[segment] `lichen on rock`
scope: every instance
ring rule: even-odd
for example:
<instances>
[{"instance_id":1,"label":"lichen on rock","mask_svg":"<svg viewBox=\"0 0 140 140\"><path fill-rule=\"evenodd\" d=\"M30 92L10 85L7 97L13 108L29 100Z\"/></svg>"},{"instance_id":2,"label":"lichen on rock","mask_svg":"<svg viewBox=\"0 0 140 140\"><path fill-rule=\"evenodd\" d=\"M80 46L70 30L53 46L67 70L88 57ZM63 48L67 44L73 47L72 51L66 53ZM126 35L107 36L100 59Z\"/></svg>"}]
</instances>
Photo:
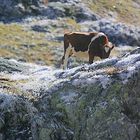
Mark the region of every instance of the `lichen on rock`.
<instances>
[{"instance_id":1,"label":"lichen on rock","mask_svg":"<svg viewBox=\"0 0 140 140\"><path fill-rule=\"evenodd\" d=\"M114 58L109 58L102 61L97 61L90 65L85 64L71 69L65 70L55 69L50 67L33 65L19 62L1 59L3 60L2 66L6 67L0 70L2 76L15 81L14 87L20 90L18 94L10 92L6 94L0 93L0 108L1 112L0 121L0 127L1 137L14 139L17 138L24 139L23 138L38 140L86 140L109 140L107 139L120 140L138 140L140 137L139 123L140 117L139 113L140 103L139 87L140 79L140 50L139 48L122 57ZM10 61L10 71L7 65ZM2 86L1 88L3 92L6 91ZM14 71L20 68L20 71ZM25 66L26 70L22 70Z\"/></svg>"}]
</instances>

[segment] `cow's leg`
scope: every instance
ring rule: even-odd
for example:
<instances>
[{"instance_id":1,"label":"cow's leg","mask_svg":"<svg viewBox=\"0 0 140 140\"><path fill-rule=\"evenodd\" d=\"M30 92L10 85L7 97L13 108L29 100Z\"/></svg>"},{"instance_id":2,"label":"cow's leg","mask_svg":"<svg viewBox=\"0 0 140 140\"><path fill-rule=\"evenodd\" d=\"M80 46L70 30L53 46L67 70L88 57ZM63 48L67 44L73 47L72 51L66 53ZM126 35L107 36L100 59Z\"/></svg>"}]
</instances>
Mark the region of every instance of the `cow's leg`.
<instances>
[{"instance_id":1,"label":"cow's leg","mask_svg":"<svg viewBox=\"0 0 140 140\"><path fill-rule=\"evenodd\" d=\"M63 65L64 64L65 54L64 52L64 55L61 60L61 65Z\"/></svg>"},{"instance_id":2,"label":"cow's leg","mask_svg":"<svg viewBox=\"0 0 140 140\"><path fill-rule=\"evenodd\" d=\"M66 63L68 63L66 62L65 57L66 57L66 59L68 59L72 55L72 51L69 52L69 55L68 58L67 58L67 56L66 56L66 52L64 53L64 56L62 57L62 60L61 60L61 67L62 69L66 69L64 68L64 65L68 65ZM68 53L68 52L67 53ZM68 60L67 60L68 61ZM64 64L65 63L65 64ZM65 66L66 67L66 66Z\"/></svg>"},{"instance_id":3,"label":"cow's leg","mask_svg":"<svg viewBox=\"0 0 140 140\"><path fill-rule=\"evenodd\" d=\"M65 69L64 68L64 63L66 55L66 52L69 46L69 41L67 35L64 35L64 56L62 57L61 64L61 68ZM66 62L65 61L65 63L66 63Z\"/></svg>"},{"instance_id":4,"label":"cow's leg","mask_svg":"<svg viewBox=\"0 0 140 140\"><path fill-rule=\"evenodd\" d=\"M63 58L62 56L61 64L61 68L64 69L64 65L65 57L65 52Z\"/></svg>"},{"instance_id":5,"label":"cow's leg","mask_svg":"<svg viewBox=\"0 0 140 140\"><path fill-rule=\"evenodd\" d=\"M62 59L63 59L63 65L64 63L63 68L64 69L68 68L67 67L68 59L71 55L71 47L68 47L66 50L65 54Z\"/></svg>"},{"instance_id":6,"label":"cow's leg","mask_svg":"<svg viewBox=\"0 0 140 140\"><path fill-rule=\"evenodd\" d=\"M64 69L64 64L65 54L64 52L63 58L62 56L60 68L63 69Z\"/></svg>"},{"instance_id":7,"label":"cow's leg","mask_svg":"<svg viewBox=\"0 0 140 140\"><path fill-rule=\"evenodd\" d=\"M89 54L89 64L92 64L94 59L94 55L90 53Z\"/></svg>"}]
</instances>

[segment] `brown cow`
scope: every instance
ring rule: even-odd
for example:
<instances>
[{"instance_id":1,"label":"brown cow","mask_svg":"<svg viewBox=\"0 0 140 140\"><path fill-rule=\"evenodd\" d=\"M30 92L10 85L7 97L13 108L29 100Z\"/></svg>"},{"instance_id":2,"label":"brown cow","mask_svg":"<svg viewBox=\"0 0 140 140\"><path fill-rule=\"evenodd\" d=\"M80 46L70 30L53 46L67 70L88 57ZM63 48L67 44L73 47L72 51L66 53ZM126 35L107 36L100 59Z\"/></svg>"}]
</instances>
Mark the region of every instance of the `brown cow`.
<instances>
[{"instance_id":1,"label":"brown cow","mask_svg":"<svg viewBox=\"0 0 140 140\"><path fill-rule=\"evenodd\" d=\"M112 49L114 48L114 44L113 46L112 43L108 41L108 38L104 33L100 32L91 32L87 33L83 32L72 32L70 33L65 33L64 36L64 57L63 55L62 60L63 68L66 69L67 67L68 58L72 55L74 54L77 57L83 58L84 57L88 58L89 64L92 64L95 56L97 56L101 58L102 59L108 58Z\"/></svg>"}]
</instances>

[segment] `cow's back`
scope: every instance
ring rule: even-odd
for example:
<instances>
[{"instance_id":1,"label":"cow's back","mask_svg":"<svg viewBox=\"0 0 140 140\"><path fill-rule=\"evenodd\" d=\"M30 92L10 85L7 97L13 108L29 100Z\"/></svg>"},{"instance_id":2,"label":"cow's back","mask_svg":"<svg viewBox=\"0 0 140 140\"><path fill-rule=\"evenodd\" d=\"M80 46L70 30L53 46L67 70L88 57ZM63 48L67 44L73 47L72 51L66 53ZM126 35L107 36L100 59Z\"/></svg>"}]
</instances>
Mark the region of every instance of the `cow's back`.
<instances>
[{"instance_id":1,"label":"cow's back","mask_svg":"<svg viewBox=\"0 0 140 140\"><path fill-rule=\"evenodd\" d=\"M73 32L74 33L65 34L65 36L69 41L70 45L74 48L74 50L78 52L78 51L82 51L83 52L88 50L88 45L90 44L91 40L97 33L87 33Z\"/></svg>"}]
</instances>

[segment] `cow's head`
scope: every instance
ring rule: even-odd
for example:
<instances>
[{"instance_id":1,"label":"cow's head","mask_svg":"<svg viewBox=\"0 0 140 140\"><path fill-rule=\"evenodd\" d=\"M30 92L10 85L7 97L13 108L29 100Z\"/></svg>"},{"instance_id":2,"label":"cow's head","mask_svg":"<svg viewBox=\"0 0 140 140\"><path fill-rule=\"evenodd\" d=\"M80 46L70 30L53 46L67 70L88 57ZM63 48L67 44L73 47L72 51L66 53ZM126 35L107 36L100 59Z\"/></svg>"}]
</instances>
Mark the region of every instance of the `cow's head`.
<instances>
[{"instance_id":1,"label":"cow's head","mask_svg":"<svg viewBox=\"0 0 140 140\"><path fill-rule=\"evenodd\" d=\"M111 52L111 50L116 46L110 42L109 42L103 46L102 58L105 59L103 58L108 58Z\"/></svg>"}]
</instances>

